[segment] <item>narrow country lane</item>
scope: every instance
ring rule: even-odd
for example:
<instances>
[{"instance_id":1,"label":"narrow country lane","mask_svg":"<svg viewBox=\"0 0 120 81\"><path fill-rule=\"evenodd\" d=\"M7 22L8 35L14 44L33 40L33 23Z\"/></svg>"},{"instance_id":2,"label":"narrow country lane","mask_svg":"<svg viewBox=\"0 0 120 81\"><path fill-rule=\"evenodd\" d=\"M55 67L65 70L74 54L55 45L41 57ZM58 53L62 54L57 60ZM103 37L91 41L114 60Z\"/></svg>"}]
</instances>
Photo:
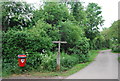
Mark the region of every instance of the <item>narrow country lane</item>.
<instances>
[{"instance_id":1,"label":"narrow country lane","mask_svg":"<svg viewBox=\"0 0 120 81\"><path fill-rule=\"evenodd\" d=\"M118 54L111 53L111 50L103 50L105 51L101 51L99 55L97 57L94 62L93 62L85 68L78 72L66 78L67 79L118 79L118 62L117 57L118 59Z\"/></svg>"}]
</instances>

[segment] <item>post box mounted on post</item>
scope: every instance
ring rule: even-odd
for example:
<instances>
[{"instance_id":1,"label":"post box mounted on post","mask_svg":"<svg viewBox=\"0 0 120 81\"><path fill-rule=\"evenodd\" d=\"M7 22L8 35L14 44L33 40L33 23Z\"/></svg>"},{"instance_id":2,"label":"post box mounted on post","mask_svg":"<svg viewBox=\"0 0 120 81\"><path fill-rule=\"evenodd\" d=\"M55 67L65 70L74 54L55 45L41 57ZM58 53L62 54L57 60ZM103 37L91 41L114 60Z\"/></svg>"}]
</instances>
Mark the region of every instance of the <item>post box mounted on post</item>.
<instances>
[{"instance_id":1,"label":"post box mounted on post","mask_svg":"<svg viewBox=\"0 0 120 81\"><path fill-rule=\"evenodd\" d=\"M26 55L22 54L19 54L18 57L18 61L19 67L25 67L26 63Z\"/></svg>"}]
</instances>

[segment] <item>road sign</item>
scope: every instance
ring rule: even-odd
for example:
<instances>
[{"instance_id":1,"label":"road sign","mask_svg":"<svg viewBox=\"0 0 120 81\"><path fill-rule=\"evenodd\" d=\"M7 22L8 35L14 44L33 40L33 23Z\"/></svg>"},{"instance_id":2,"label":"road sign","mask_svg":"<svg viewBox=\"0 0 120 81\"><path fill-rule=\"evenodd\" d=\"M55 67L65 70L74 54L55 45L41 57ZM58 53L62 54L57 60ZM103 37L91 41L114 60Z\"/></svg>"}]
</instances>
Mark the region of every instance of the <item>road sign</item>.
<instances>
[{"instance_id":1,"label":"road sign","mask_svg":"<svg viewBox=\"0 0 120 81\"><path fill-rule=\"evenodd\" d=\"M68 43L65 41L51 41L54 43L58 43L58 50L57 61L57 65L56 70L59 71L60 69L60 47L61 43Z\"/></svg>"}]
</instances>

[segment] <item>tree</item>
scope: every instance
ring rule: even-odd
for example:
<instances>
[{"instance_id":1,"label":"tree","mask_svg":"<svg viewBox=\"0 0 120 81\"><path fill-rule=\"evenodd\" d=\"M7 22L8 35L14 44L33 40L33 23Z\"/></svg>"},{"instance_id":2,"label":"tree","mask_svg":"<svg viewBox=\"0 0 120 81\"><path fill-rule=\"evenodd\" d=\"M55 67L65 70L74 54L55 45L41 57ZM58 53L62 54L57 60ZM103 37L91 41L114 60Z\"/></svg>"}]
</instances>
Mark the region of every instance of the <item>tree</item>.
<instances>
[{"instance_id":1,"label":"tree","mask_svg":"<svg viewBox=\"0 0 120 81\"><path fill-rule=\"evenodd\" d=\"M91 40L93 40L99 33L98 28L99 30L98 26L102 26L102 25L104 21L102 18L101 11L102 13L101 9L102 8L97 5L99 4L93 3L89 3L86 10L87 18L87 23L86 24L87 28L85 30L86 37L90 39Z\"/></svg>"},{"instance_id":2,"label":"tree","mask_svg":"<svg viewBox=\"0 0 120 81\"><path fill-rule=\"evenodd\" d=\"M18 29L22 29L24 27L29 27L32 23L31 24L32 20L31 21L32 18L33 6L30 5L24 2L19 2L11 1L7 1L9 2L4 2L2 5L2 26L3 30L7 30L9 28L13 28L14 27Z\"/></svg>"},{"instance_id":3,"label":"tree","mask_svg":"<svg viewBox=\"0 0 120 81\"><path fill-rule=\"evenodd\" d=\"M61 21L64 22L68 19L69 15L69 12L66 6L62 4L59 4L55 2L48 2L50 3L46 3L44 7L44 19L47 23L52 24L52 26L58 25L60 21L61 23Z\"/></svg>"},{"instance_id":4,"label":"tree","mask_svg":"<svg viewBox=\"0 0 120 81\"><path fill-rule=\"evenodd\" d=\"M120 43L119 41L120 39L119 40L120 32L119 34L120 25L119 27L120 21L120 20L116 20L118 21L114 21L112 25L108 28L104 29L101 33L106 39L109 39L113 41L113 43Z\"/></svg>"},{"instance_id":5,"label":"tree","mask_svg":"<svg viewBox=\"0 0 120 81\"><path fill-rule=\"evenodd\" d=\"M78 23L80 26L81 27L85 27L86 19L86 13L84 9L84 7L81 2L73 2L69 3L71 4L72 15L73 15L75 19Z\"/></svg>"},{"instance_id":6,"label":"tree","mask_svg":"<svg viewBox=\"0 0 120 81\"><path fill-rule=\"evenodd\" d=\"M114 42L115 40L117 44L119 42L120 43L118 40L119 40L119 36L120 36L119 30L120 26L119 27L120 21L120 20L116 21L113 23L109 29L110 34L109 32L110 36L110 37Z\"/></svg>"}]
</instances>

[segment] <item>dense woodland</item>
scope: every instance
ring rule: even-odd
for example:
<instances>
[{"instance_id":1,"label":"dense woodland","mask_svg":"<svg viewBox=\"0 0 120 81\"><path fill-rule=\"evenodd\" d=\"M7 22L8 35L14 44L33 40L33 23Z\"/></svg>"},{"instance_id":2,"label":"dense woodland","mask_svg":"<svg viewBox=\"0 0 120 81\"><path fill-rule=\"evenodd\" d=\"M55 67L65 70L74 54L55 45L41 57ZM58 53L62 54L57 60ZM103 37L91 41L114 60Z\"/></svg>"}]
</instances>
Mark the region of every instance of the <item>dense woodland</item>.
<instances>
[{"instance_id":1,"label":"dense woodland","mask_svg":"<svg viewBox=\"0 0 120 81\"><path fill-rule=\"evenodd\" d=\"M101 8L98 4L94 3L90 3L85 7L84 7L82 2L43 2L43 4L39 6L41 8L37 9L31 4L30 4L23 2L16 2L8 1L10 2L6 2L0 3L2 6L2 26L3 32L2 30L3 43L2 48L3 46L3 51L2 55L3 59L3 77L5 75L4 74L23 73L27 71L27 72L35 70L36 71L55 71L56 67L56 58L58 45L51 42L60 40L63 41L67 41L67 43L61 45L61 71L65 71L69 69L75 65L79 63L84 63L88 61L89 61L89 55L90 57L89 51L93 49L95 50L105 48L109 48L114 47L113 50L119 50L116 48L120 46L116 45L118 44L118 29L117 29L119 21L115 21L110 28L105 28L100 33L99 28L103 26L104 20L101 14L102 13ZM17 55L19 54L26 54L27 56L27 66L21 69L18 65Z\"/></svg>"}]
</instances>

